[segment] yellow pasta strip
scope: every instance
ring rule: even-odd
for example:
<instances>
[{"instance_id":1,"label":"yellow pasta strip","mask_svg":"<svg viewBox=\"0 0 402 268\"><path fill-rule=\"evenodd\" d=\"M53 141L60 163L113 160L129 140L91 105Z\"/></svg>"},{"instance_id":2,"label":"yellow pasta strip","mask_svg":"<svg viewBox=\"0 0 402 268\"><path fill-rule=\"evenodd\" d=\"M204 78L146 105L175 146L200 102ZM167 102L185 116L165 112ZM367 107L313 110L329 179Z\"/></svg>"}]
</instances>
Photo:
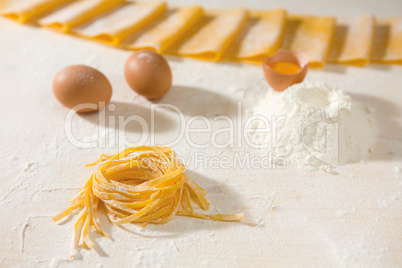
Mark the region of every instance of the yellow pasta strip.
<instances>
[{"instance_id":1,"label":"yellow pasta strip","mask_svg":"<svg viewBox=\"0 0 402 268\"><path fill-rule=\"evenodd\" d=\"M201 188L192 181L188 180L186 183L186 185L189 191L193 193L197 198L197 200L202 208L205 210L208 210L209 206L210 205L205 196L206 195L206 191L204 194L204 189Z\"/></svg>"},{"instance_id":2,"label":"yellow pasta strip","mask_svg":"<svg viewBox=\"0 0 402 268\"><path fill-rule=\"evenodd\" d=\"M180 213L186 214L191 214L195 211L194 210L191 204L191 199L190 194L187 188L186 187L183 189L183 193L181 205L181 210L177 212Z\"/></svg>"},{"instance_id":3,"label":"yellow pasta strip","mask_svg":"<svg viewBox=\"0 0 402 268\"><path fill-rule=\"evenodd\" d=\"M87 211L85 208L82 213L76 223L74 229L73 238L70 253L70 257L74 257L75 256L75 252L80 242L81 234L83 230L83 226L85 222L84 220L87 216Z\"/></svg>"},{"instance_id":4,"label":"yellow pasta strip","mask_svg":"<svg viewBox=\"0 0 402 268\"><path fill-rule=\"evenodd\" d=\"M124 223L135 222L135 221L149 212L160 206L170 198L170 196L168 196L163 198L152 201L152 202L143 208L141 210L134 213L127 217L125 217L114 222L117 223Z\"/></svg>"},{"instance_id":5,"label":"yellow pasta strip","mask_svg":"<svg viewBox=\"0 0 402 268\"><path fill-rule=\"evenodd\" d=\"M333 17L322 17L308 16L292 15L288 17L286 31L283 43L283 48L294 51L304 52L308 55L310 62L310 67L322 67L328 56L334 33L336 24L336 19Z\"/></svg>"},{"instance_id":6,"label":"yellow pasta strip","mask_svg":"<svg viewBox=\"0 0 402 268\"><path fill-rule=\"evenodd\" d=\"M152 202L152 199L147 199L147 200L136 202L128 203L115 200L103 200L103 202L113 207L119 208L121 210L125 210L125 209L129 210L133 210L133 211L137 208L141 208L146 206L147 205ZM136 212L138 211L137 209ZM133 213L135 212L130 212Z\"/></svg>"},{"instance_id":7,"label":"yellow pasta strip","mask_svg":"<svg viewBox=\"0 0 402 268\"><path fill-rule=\"evenodd\" d=\"M157 146L144 146L125 149L117 154L111 156L101 155L99 159L102 163L72 201L72 203L68 209L53 218L56 222L78 208L84 209L75 226L72 250L72 256L78 245L91 247L95 246L89 235L90 228L94 226L97 232L107 237L108 235L101 227L96 216L98 205L103 203L107 217L113 223L119 224L126 223L140 223L142 228L149 224L162 224L168 222L176 215L188 216L210 220L225 221L237 221L244 218L244 213L230 214L206 215L195 212L191 204L192 199L207 211L209 204L205 197L207 192L186 176L184 166L180 162L177 155L169 147ZM120 181L115 181L110 178L121 172L129 176ZM137 173L127 173L135 167L136 172L144 172L147 176ZM150 167L154 172L150 174ZM139 165L140 162L147 165Z\"/></svg>"},{"instance_id":8,"label":"yellow pasta strip","mask_svg":"<svg viewBox=\"0 0 402 268\"><path fill-rule=\"evenodd\" d=\"M1 11L1 14L6 17L14 20L21 23L26 23L30 22L36 18L40 17L44 15L58 7L67 4L76 0L30 0L28 1L24 0L19 1L11 1L10 5L5 7L5 9Z\"/></svg>"},{"instance_id":9,"label":"yellow pasta strip","mask_svg":"<svg viewBox=\"0 0 402 268\"><path fill-rule=\"evenodd\" d=\"M112 45L119 45L123 40L149 24L162 15L166 10L166 3L162 2L136 2L134 3L126 3L101 16L97 17L89 22L85 24L72 29L71 32L83 37Z\"/></svg>"},{"instance_id":10,"label":"yellow pasta strip","mask_svg":"<svg viewBox=\"0 0 402 268\"><path fill-rule=\"evenodd\" d=\"M264 62L265 58L274 53L280 48L285 31L286 19L286 11L282 9L267 11L254 11L250 12L250 17L243 29L237 37L227 55L228 59L258 63Z\"/></svg>"},{"instance_id":11,"label":"yellow pasta strip","mask_svg":"<svg viewBox=\"0 0 402 268\"><path fill-rule=\"evenodd\" d=\"M87 216L85 220L84 221L84 222L81 233L79 242L78 246L80 247L84 247L86 245L88 246L88 244L86 244L85 240L86 240L85 237L87 235L89 224L89 217ZM91 242L88 243L91 244Z\"/></svg>"},{"instance_id":12,"label":"yellow pasta strip","mask_svg":"<svg viewBox=\"0 0 402 268\"><path fill-rule=\"evenodd\" d=\"M154 24L129 38L121 46L128 49L150 49L162 53L173 44L176 42L186 33L203 17L203 9L198 6L192 6L168 11L167 14Z\"/></svg>"},{"instance_id":13,"label":"yellow pasta strip","mask_svg":"<svg viewBox=\"0 0 402 268\"><path fill-rule=\"evenodd\" d=\"M110 222L116 221L115 217L116 218L118 217L123 218L127 216L120 212L118 212L116 208L107 204L105 204L105 206L108 212L107 215Z\"/></svg>"},{"instance_id":14,"label":"yellow pasta strip","mask_svg":"<svg viewBox=\"0 0 402 268\"><path fill-rule=\"evenodd\" d=\"M181 188L177 190L172 208L166 213L160 217L154 220L148 222L150 223L161 224L169 222L173 217L173 216L177 215L177 212L179 208L181 203L181 199L183 190L183 188Z\"/></svg>"},{"instance_id":15,"label":"yellow pasta strip","mask_svg":"<svg viewBox=\"0 0 402 268\"><path fill-rule=\"evenodd\" d=\"M222 11L206 11L204 16L193 28L187 35L183 37L183 41L173 47L168 53L183 56L206 60L210 60L215 61L220 59L230 45L234 40L236 36L241 30L246 22L248 17L248 12L244 9L232 9L234 10Z\"/></svg>"},{"instance_id":16,"label":"yellow pasta strip","mask_svg":"<svg viewBox=\"0 0 402 268\"><path fill-rule=\"evenodd\" d=\"M69 32L73 28L84 23L101 14L125 2L125 0L78 0L64 8L57 10L51 14L38 20L38 25L49 27L57 30L63 32Z\"/></svg>"},{"instance_id":17,"label":"yellow pasta strip","mask_svg":"<svg viewBox=\"0 0 402 268\"><path fill-rule=\"evenodd\" d=\"M337 20L337 24L330 54L328 60L329 62L342 63L363 66L369 62L372 48L374 33L375 18L371 15L366 15L358 17L341 19Z\"/></svg>"},{"instance_id":18,"label":"yellow pasta strip","mask_svg":"<svg viewBox=\"0 0 402 268\"><path fill-rule=\"evenodd\" d=\"M91 240L88 234L85 234L83 239L85 243L88 247L88 248L92 248L94 245L93 241Z\"/></svg>"},{"instance_id":19,"label":"yellow pasta strip","mask_svg":"<svg viewBox=\"0 0 402 268\"><path fill-rule=\"evenodd\" d=\"M104 154L102 154L98 159L98 160L93 163L88 164L84 165L87 167L94 166L102 162L103 161L108 160L113 157L113 155L111 156Z\"/></svg>"},{"instance_id":20,"label":"yellow pasta strip","mask_svg":"<svg viewBox=\"0 0 402 268\"><path fill-rule=\"evenodd\" d=\"M135 160L133 161L132 161L120 164L112 167L108 169L105 173L106 176L110 176L121 171L123 171L129 169L140 168L141 162L142 161Z\"/></svg>"},{"instance_id":21,"label":"yellow pasta strip","mask_svg":"<svg viewBox=\"0 0 402 268\"><path fill-rule=\"evenodd\" d=\"M131 180L132 181L133 180L129 178L138 177L139 180L149 180L153 178L153 176L151 172L132 171L123 171L112 175L110 175L111 182L115 181L117 182L126 179L130 179L129 184Z\"/></svg>"},{"instance_id":22,"label":"yellow pasta strip","mask_svg":"<svg viewBox=\"0 0 402 268\"><path fill-rule=\"evenodd\" d=\"M379 19L376 24L375 30L374 47L373 45L372 61L378 63L391 63L402 64L402 17L390 17L392 18Z\"/></svg>"},{"instance_id":23,"label":"yellow pasta strip","mask_svg":"<svg viewBox=\"0 0 402 268\"><path fill-rule=\"evenodd\" d=\"M72 212L75 210L84 206L84 200L83 200L76 204L71 206L67 209L61 213L53 217L54 222L55 221L58 221L67 216Z\"/></svg>"},{"instance_id":24,"label":"yellow pasta strip","mask_svg":"<svg viewBox=\"0 0 402 268\"><path fill-rule=\"evenodd\" d=\"M232 214L223 214L209 215L201 214L194 212L192 213L182 213L184 214L178 213L178 215L194 217L202 219L205 219L219 221L238 221L244 218L245 217L244 213Z\"/></svg>"},{"instance_id":25,"label":"yellow pasta strip","mask_svg":"<svg viewBox=\"0 0 402 268\"><path fill-rule=\"evenodd\" d=\"M168 213L172 211L171 207L167 206L165 206L156 211L156 212L149 215L144 216L137 220L138 223L158 223L158 221L157 220Z\"/></svg>"}]
</instances>

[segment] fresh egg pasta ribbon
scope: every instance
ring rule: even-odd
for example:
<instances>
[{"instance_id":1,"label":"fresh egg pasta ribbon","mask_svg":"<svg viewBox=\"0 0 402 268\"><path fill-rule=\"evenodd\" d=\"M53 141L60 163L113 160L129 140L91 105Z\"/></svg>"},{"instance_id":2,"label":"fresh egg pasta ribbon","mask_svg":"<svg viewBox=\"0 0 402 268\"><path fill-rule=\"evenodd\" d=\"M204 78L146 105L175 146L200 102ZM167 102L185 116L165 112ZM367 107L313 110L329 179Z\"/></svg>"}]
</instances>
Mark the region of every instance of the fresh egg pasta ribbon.
<instances>
[{"instance_id":1,"label":"fresh egg pasta ribbon","mask_svg":"<svg viewBox=\"0 0 402 268\"><path fill-rule=\"evenodd\" d=\"M7 4L1 12L2 15L6 17L14 20L21 23L25 23L33 21L33 20L46 14L54 9L58 7L74 1L75 0L28 0L30 1L22 0L17 1L13 0L15 1L10 1L10 4Z\"/></svg>"},{"instance_id":2,"label":"fresh egg pasta ribbon","mask_svg":"<svg viewBox=\"0 0 402 268\"><path fill-rule=\"evenodd\" d=\"M244 213L207 215L196 212L191 201L198 203L202 209L207 210L209 206L206 196L207 192L185 175L185 167L171 148L163 146L143 146L128 148L112 156L102 154L98 161L86 166L91 166L102 163L74 198L70 202L69 208L54 217L54 221L58 221L67 216L77 209L82 211L75 225L71 256L75 254L77 247L82 246L93 247L94 243L88 234L92 228L104 236L109 236L101 226L99 219L99 209L101 204L110 221L116 224L129 223L140 223L144 227L148 224L160 224L167 223L176 215L186 216L219 221L238 221L244 218Z\"/></svg>"},{"instance_id":3,"label":"fresh egg pasta ribbon","mask_svg":"<svg viewBox=\"0 0 402 268\"><path fill-rule=\"evenodd\" d=\"M236 38L227 55L228 59L258 63L264 62L265 58L276 52L280 47L282 43L283 35L286 23L286 11L281 9L268 11L250 11L250 17L243 29Z\"/></svg>"},{"instance_id":4,"label":"fresh egg pasta ribbon","mask_svg":"<svg viewBox=\"0 0 402 268\"><path fill-rule=\"evenodd\" d=\"M69 32L73 28L80 25L105 12L125 2L125 0L79 0L61 9L57 10L49 15L38 20L39 25L48 27L64 32Z\"/></svg>"},{"instance_id":5,"label":"fresh egg pasta ribbon","mask_svg":"<svg viewBox=\"0 0 402 268\"><path fill-rule=\"evenodd\" d=\"M219 60L245 24L248 17L248 12L244 9L232 9L234 10L222 11L207 11L199 23L196 24L187 36L183 38L184 41L174 48L170 53L182 56L214 61Z\"/></svg>"},{"instance_id":6,"label":"fresh egg pasta ribbon","mask_svg":"<svg viewBox=\"0 0 402 268\"><path fill-rule=\"evenodd\" d=\"M373 62L382 63L391 63L402 64L402 17L393 17L389 18L379 19L376 24L375 30L374 47L373 46L372 60Z\"/></svg>"},{"instance_id":7,"label":"fresh egg pasta ribbon","mask_svg":"<svg viewBox=\"0 0 402 268\"><path fill-rule=\"evenodd\" d=\"M71 33L84 38L131 50L150 49L160 53L213 61L224 59L240 62L260 63L267 57L276 52L280 48L307 53L310 60L310 67L322 67L325 62L339 63L363 66L370 62L393 64L402 64L402 17L392 17L377 20L371 15L340 19L337 24L336 18L304 15L289 15L282 9L267 11L249 11L245 9L219 10L205 10L199 6L192 6L167 10L167 4L163 2L136 2L120 0L0 0L1 15L22 23L30 22L66 33Z\"/></svg>"},{"instance_id":8,"label":"fresh egg pasta ribbon","mask_svg":"<svg viewBox=\"0 0 402 268\"><path fill-rule=\"evenodd\" d=\"M156 22L142 32L134 35L126 40L121 46L128 49L150 49L162 53L169 47L176 42L198 22L202 17L204 12L202 8L198 6L192 6L168 11L166 15L161 20Z\"/></svg>"},{"instance_id":9,"label":"fresh egg pasta ribbon","mask_svg":"<svg viewBox=\"0 0 402 268\"><path fill-rule=\"evenodd\" d=\"M372 48L374 33L375 18L371 14L358 17L338 19L331 50L328 60L330 62L349 64L363 66L369 62L372 50Z\"/></svg>"},{"instance_id":10,"label":"fresh egg pasta ribbon","mask_svg":"<svg viewBox=\"0 0 402 268\"><path fill-rule=\"evenodd\" d=\"M289 50L302 52L306 53L309 57L311 67L322 67L328 56L334 33L336 24L336 18L330 17L300 16L301 15L290 15L287 22L286 31L282 47Z\"/></svg>"},{"instance_id":11,"label":"fresh egg pasta ribbon","mask_svg":"<svg viewBox=\"0 0 402 268\"><path fill-rule=\"evenodd\" d=\"M167 6L165 2L128 2L86 23L71 30L74 33L80 36L112 45L118 45L125 39L152 22L159 17L163 15L166 10Z\"/></svg>"}]
</instances>

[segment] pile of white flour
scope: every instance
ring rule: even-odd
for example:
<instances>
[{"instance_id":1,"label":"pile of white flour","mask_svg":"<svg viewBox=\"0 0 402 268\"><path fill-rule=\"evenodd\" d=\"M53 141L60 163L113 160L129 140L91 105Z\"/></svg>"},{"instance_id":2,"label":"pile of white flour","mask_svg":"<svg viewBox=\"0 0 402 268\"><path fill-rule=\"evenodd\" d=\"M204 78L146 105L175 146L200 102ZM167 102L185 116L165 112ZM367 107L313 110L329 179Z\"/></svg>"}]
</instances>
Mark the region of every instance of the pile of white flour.
<instances>
[{"instance_id":1,"label":"pile of white flour","mask_svg":"<svg viewBox=\"0 0 402 268\"><path fill-rule=\"evenodd\" d=\"M251 135L254 142L276 153L277 156L284 157L290 162L307 169L328 171L337 165L366 160L376 141L377 126L373 118L373 112L367 107L350 99L343 91L320 82L303 82L292 86L282 92L270 91L251 112L252 115L258 115L267 120L253 120L250 126L254 131ZM268 130L261 134L261 129Z\"/></svg>"}]
</instances>

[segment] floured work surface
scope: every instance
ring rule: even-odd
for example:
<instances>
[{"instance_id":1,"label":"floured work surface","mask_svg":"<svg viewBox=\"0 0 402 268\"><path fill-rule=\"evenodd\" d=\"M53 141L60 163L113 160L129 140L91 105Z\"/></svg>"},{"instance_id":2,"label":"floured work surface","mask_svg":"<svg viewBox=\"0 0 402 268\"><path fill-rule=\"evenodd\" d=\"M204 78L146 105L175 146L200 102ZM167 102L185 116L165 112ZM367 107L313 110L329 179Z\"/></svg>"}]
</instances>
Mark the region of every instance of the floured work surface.
<instances>
[{"instance_id":1,"label":"floured work surface","mask_svg":"<svg viewBox=\"0 0 402 268\"><path fill-rule=\"evenodd\" d=\"M97 246L93 251L84 250L73 261L68 258L72 232L76 217L58 224L50 218L67 207L69 202L95 169L83 165L95 161L101 153L113 154L119 151L119 146L114 139L133 143L141 140L143 131L138 123L119 124L118 116L139 115L147 121L151 120L151 103L133 93L124 80L122 70L130 52L113 48L31 27L23 27L5 19L0 19L0 40L3 45L0 51L0 72L3 89L0 93L1 152L0 209L2 216L0 223L0 267L60 265L71 267L94 265L115 266L226 266L379 266L395 267L402 265L401 202L402 183L401 96L401 67L377 65L365 68L328 65L322 70L311 70L308 79L321 81L344 88L352 97L369 105L376 110L376 119L379 125L378 145L368 164L356 163L336 168L337 175L324 173L305 173L293 166L281 169L273 163L264 169L241 167L216 168L211 157L228 158L265 157L265 151L250 148L243 139L240 146L236 135L232 147L196 149L184 137L173 149L188 162L188 176L207 191L211 214L238 211L246 211L246 220L257 222L257 226L234 223L209 222L191 218L177 217L165 225L149 225L144 230L135 225L125 225L121 228L104 223L113 240L94 235ZM174 76L174 85L170 92L156 103L176 105L187 119L200 114L210 120L213 130L228 128L228 121L213 118L225 114L238 122L237 101L241 101L243 112L254 105L268 88L259 66L221 64L174 58L169 58ZM77 63L90 65L102 71L111 81L114 91L111 104L115 104L115 111L107 110L105 123L98 119L98 114L72 117L72 133L65 131L67 111L54 98L51 91L51 80L57 71L68 65ZM180 132L179 115L173 110L159 108L155 110L155 144L171 143ZM198 144L211 143L211 133L191 134L191 141ZM227 132L214 137L220 145L227 141ZM204 121L196 121L191 127L206 128ZM205 157L209 163L195 162L197 157ZM343 15L343 9L334 9L338 16ZM77 144L71 134L86 144ZM116 128L112 123L110 116L116 119ZM382 16L393 15L383 10ZM316 6L313 1L308 8Z\"/></svg>"}]
</instances>

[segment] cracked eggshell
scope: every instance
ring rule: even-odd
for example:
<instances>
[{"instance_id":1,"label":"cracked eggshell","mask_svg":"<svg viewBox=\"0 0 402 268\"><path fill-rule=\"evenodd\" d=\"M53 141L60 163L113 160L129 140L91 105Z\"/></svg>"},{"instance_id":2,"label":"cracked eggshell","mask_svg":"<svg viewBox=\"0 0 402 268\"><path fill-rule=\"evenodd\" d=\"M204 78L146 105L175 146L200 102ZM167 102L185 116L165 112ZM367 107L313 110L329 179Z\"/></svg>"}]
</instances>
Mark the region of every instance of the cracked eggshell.
<instances>
[{"instance_id":1,"label":"cracked eggshell","mask_svg":"<svg viewBox=\"0 0 402 268\"><path fill-rule=\"evenodd\" d=\"M282 91L294 84L302 82L307 74L309 62L308 56L306 54L299 52L288 51L283 49L279 49L276 53L269 57L265 60L262 67L264 72L265 78L268 83L274 90L278 91ZM275 71L273 67L275 64L281 62L287 62L292 63L300 67L300 69L297 73L291 74L282 74Z\"/></svg>"}]
</instances>

